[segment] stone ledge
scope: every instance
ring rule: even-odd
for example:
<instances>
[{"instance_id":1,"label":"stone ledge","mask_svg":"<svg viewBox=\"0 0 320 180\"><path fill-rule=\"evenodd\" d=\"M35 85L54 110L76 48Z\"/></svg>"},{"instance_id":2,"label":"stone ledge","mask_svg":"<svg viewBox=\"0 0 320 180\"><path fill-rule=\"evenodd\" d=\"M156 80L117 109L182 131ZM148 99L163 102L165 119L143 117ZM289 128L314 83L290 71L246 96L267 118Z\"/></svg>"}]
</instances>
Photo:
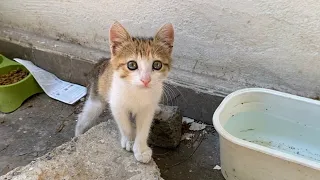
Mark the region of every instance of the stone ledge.
<instances>
[{"instance_id":1,"label":"stone ledge","mask_svg":"<svg viewBox=\"0 0 320 180\"><path fill-rule=\"evenodd\" d=\"M84 134L77 138L72 139L71 141L56 148L49 153L37 159L26 166L17 168L13 170L5 175L0 177L0 180L32 180L36 179L41 180L48 180L61 179L70 180L74 179L79 180L86 180L91 179L100 180L111 179L150 180L161 180L160 172L157 166L153 160L148 164L143 164L136 161L132 153L126 151L121 148L119 142L119 135L115 121L110 120L92 128Z\"/></svg>"}]
</instances>

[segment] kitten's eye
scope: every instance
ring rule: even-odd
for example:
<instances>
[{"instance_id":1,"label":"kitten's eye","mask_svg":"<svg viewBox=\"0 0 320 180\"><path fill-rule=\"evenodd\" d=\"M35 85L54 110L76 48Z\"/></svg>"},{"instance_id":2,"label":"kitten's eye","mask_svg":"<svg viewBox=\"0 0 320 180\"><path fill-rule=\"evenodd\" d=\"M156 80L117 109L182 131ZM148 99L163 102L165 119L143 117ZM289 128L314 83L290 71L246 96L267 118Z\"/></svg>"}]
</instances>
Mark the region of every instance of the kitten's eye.
<instances>
[{"instance_id":1,"label":"kitten's eye","mask_svg":"<svg viewBox=\"0 0 320 180\"><path fill-rule=\"evenodd\" d=\"M127 67L129 70L133 70L132 71L137 69L138 67L137 62L135 61L130 61L127 63Z\"/></svg>"},{"instance_id":2,"label":"kitten's eye","mask_svg":"<svg viewBox=\"0 0 320 180\"><path fill-rule=\"evenodd\" d=\"M154 61L152 66L154 70L160 70L162 67L162 62L157 60L158 61Z\"/></svg>"}]
</instances>

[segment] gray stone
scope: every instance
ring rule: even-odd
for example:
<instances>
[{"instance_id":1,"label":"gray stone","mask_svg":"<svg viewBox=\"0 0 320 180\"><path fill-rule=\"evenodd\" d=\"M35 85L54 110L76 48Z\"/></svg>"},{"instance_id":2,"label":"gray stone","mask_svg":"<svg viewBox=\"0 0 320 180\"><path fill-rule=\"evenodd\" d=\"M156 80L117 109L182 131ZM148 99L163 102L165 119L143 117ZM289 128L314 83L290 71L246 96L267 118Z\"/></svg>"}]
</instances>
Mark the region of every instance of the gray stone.
<instances>
[{"instance_id":1,"label":"gray stone","mask_svg":"<svg viewBox=\"0 0 320 180\"><path fill-rule=\"evenodd\" d=\"M153 160L148 164L143 164L136 161L132 153L126 151L121 148L119 142L119 135L116 124L112 120L100 124L92 128L84 134L77 138L72 139L71 141L56 148L49 153L37 159L24 167L18 167L5 175L0 177L0 180L32 180L36 179L41 180L63 179L68 180L74 179L79 180L84 180L93 179L98 180L115 179L119 180L123 179L138 180L143 180L161 179L159 169Z\"/></svg>"},{"instance_id":2,"label":"gray stone","mask_svg":"<svg viewBox=\"0 0 320 180\"><path fill-rule=\"evenodd\" d=\"M160 105L161 111L159 114L155 115L150 134L149 139L149 144L160 147L169 148L174 148L179 145L181 137L182 121L182 116L180 110L177 106L168 106Z\"/></svg>"}]
</instances>

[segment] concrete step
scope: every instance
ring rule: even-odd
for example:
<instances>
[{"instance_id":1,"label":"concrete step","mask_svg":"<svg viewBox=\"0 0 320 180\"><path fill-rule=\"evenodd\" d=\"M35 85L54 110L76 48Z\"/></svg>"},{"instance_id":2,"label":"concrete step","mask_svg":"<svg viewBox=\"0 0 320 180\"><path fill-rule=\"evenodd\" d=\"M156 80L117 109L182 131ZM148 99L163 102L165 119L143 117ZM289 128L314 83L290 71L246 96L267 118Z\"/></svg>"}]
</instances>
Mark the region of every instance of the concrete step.
<instances>
[{"instance_id":1,"label":"concrete step","mask_svg":"<svg viewBox=\"0 0 320 180\"><path fill-rule=\"evenodd\" d=\"M47 180L62 179L69 180L73 179L82 180L94 179L96 180L115 179L120 180L124 179L137 180L157 180L162 179L160 176L160 172L156 164L153 160L148 164L143 164L136 161L132 153L126 151L121 148L119 142L119 134L115 122L111 120L110 121L104 122L92 128L82 135L56 148L50 152L27 165L23 167L19 167L0 177L0 180L32 180L36 179L41 180Z\"/></svg>"}]
</instances>

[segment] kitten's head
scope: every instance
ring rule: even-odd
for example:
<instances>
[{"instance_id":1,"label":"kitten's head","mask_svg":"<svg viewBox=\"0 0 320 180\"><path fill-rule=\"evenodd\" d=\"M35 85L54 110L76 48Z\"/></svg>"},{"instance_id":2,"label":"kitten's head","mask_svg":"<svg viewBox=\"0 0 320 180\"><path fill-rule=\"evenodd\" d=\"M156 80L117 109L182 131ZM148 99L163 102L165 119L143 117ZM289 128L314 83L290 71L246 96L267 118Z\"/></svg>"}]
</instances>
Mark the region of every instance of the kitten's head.
<instances>
[{"instance_id":1,"label":"kitten's head","mask_svg":"<svg viewBox=\"0 0 320 180\"><path fill-rule=\"evenodd\" d=\"M116 76L119 76L123 82L143 88L148 88L163 82L167 78L171 65L171 56L174 39L174 30L172 24L166 24L160 28L154 37L147 38L135 37L130 36L123 26L120 23L116 22L111 27L109 33L109 39L111 55L111 63Z\"/></svg>"}]
</instances>

